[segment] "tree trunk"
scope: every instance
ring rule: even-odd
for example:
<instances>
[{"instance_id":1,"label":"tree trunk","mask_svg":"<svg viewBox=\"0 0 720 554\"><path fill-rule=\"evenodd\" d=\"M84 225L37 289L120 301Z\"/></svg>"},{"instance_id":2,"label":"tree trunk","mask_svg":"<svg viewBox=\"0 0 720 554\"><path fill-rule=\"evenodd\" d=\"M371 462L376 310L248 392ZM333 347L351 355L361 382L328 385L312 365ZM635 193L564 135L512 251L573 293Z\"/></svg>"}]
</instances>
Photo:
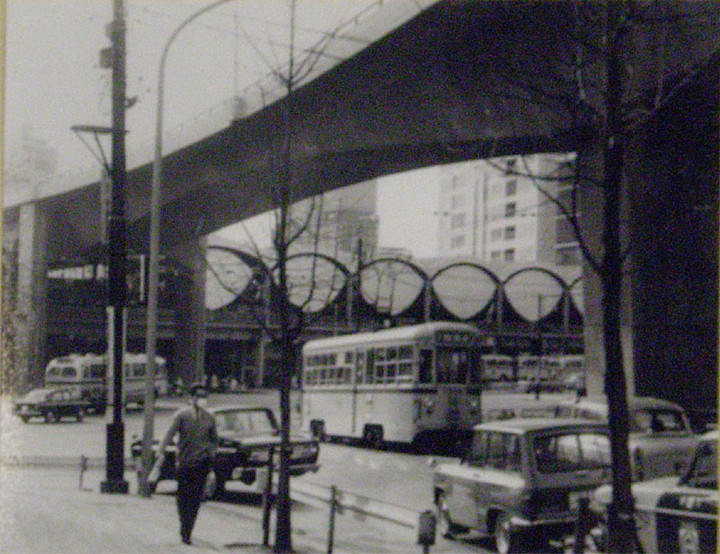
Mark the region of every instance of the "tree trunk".
<instances>
[{"instance_id":1,"label":"tree trunk","mask_svg":"<svg viewBox=\"0 0 720 554\"><path fill-rule=\"evenodd\" d=\"M612 479L613 495L608 515L609 545L610 552L632 552L634 545L633 501L631 491L631 469L628 448L629 419L621 337L622 257L620 220L622 197L623 174L622 97L622 61L619 54L621 17L625 7L624 2L608 2L608 15L607 106L605 131L602 136L604 152L604 174L603 239L604 255L601 269L604 340L606 377L605 390L608 401L608 418L612 464Z\"/></svg>"}]
</instances>

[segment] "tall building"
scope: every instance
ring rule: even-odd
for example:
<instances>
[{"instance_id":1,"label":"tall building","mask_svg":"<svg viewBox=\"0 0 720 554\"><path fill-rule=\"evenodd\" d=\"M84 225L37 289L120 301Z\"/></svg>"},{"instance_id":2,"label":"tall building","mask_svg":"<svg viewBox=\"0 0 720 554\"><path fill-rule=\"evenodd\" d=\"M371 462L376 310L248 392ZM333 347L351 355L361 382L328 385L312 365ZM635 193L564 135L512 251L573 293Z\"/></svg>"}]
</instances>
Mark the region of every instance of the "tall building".
<instances>
[{"instance_id":1,"label":"tall building","mask_svg":"<svg viewBox=\"0 0 720 554\"><path fill-rule=\"evenodd\" d=\"M355 258L361 253L363 259L368 259L373 256L377 248L378 234L377 197L377 182L373 180L335 190L301 202L292 207L292 216L293 226L297 229L305 229L291 247L294 252L318 252L344 261Z\"/></svg>"},{"instance_id":2,"label":"tall building","mask_svg":"<svg viewBox=\"0 0 720 554\"><path fill-rule=\"evenodd\" d=\"M444 256L467 256L481 261L497 263L541 263L555 265L576 265L580 260L577 242L572 234L566 218L550 198L564 200L571 186L568 179L572 174L574 156L567 154L544 154L529 156L516 156L469 162L442 168L439 201L439 252Z\"/></svg>"}]
</instances>

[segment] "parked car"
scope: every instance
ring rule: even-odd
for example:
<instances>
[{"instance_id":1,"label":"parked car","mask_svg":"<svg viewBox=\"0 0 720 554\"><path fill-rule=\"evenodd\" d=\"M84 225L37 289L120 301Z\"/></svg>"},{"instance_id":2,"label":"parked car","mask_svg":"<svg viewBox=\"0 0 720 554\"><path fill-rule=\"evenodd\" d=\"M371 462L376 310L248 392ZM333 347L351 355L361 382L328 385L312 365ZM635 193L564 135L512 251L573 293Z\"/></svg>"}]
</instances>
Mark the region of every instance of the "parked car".
<instances>
[{"instance_id":1,"label":"parked car","mask_svg":"<svg viewBox=\"0 0 720 554\"><path fill-rule=\"evenodd\" d=\"M280 435L279 427L272 411L263 407L233 407L207 408L215 418L219 439L219 445L213 468L216 476L215 497L224 491L226 482L230 480L239 480L247 485L256 483L259 474L264 474L269 460L270 450L274 447L276 464L279 455ZM292 450L291 454L290 473L295 476L318 469L319 444L315 438L293 435L291 439ZM176 447L173 443L167 449L159 480L175 480ZM142 439L137 439L131 443L131 453L135 463L139 465L142 454ZM159 441L155 440L153 446L153 458L156 452Z\"/></svg>"},{"instance_id":2,"label":"parked car","mask_svg":"<svg viewBox=\"0 0 720 554\"><path fill-rule=\"evenodd\" d=\"M470 531L494 537L497 551L502 554L523 550L542 541L561 540L572 533L577 519L580 498L589 498L595 489L610 480L610 450L607 426L599 423L569 419L535 417L500 420L480 424L474 427L471 446L461 462L439 464L434 468L434 498L441 532L448 538ZM547 542L537 550L547 551Z\"/></svg>"},{"instance_id":3,"label":"parked car","mask_svg":"<svg viewBox=\"0 0 720 554\"><path fill-rule=\"evenodd\" d=\"M688 470L682 477L665 477L632 484L632 490L635 506L635 519L638 538L644 552L671 553L715 553L717 548L718 505L717 458L717 445L720 435L716 430L702 435ZM606 484L595 492L589 508L597 514L605 515L611 500L612 488ZM593 531L599 545L606 545L606 526L602 525Z\"/></svg>"},{"instance_id":4,"label":"parked car","mask_svg":"<svg viewBox=\"0 0 720 554\"><path fill-rule=\"evenodd\" d=\"M675 403L657 398L632 396L627 399L630 418L629 445L634 481L646 480L656 477L683 474L699 441L699 437L693 432L686 414L682 407ZM598 421L607 422L608 406L606 398L584 398L577 401L560 402L556 407L556 414L561 417L577 417Z\"/></svg>"},{"instance_id":5,"label":"parked car","mask_svg":"<svg viewBox=\"0 0 720 554\"><path fill-rule=\"evenodd\" d=\"M71 417L81 422L85 414L90 407L90 403L82 398L79 390L72 387L45 387L33 389L14 402L13 411L26 424L32 417L41 417L47 422L58 422L64 417Z\"/></svg>"}]
</instances>

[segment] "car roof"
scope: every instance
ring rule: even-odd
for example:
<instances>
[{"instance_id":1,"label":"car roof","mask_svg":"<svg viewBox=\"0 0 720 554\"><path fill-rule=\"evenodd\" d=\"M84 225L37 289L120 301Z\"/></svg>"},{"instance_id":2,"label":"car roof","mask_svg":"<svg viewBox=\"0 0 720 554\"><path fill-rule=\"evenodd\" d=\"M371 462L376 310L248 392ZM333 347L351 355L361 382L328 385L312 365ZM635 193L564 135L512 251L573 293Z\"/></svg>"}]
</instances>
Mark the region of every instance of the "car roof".
<instances>
[{"instance_id":1,"label":"car roof","mask_svg":"<svg viewBox=\"0 0 720 554\"><path fill-rule=\"evenodd\" d=\"M259 411L272 412L272 409L262 406L245 406L227 405L218 406L208 407L207 410L211 413L225 412L232 411L241 411L245 412L250 411Z\"/></svg>"},{"instance_id":2,"label":"car roof","mask_svg":"<svg viewBox=\"0 0 720 554\"><path fill-rule=\"evenodd\" d=\"M631 409L656 408L672 408L682 410L681 406L671 401L654 397L644 396L629 396L627 400L628 406ZM593 410L602 413L606 413L608 408L608 403L606 397L602 396L587 397L576 400L572 400L562 401L557 404L562 405L572 405Z\"/></svg>"},{"instance_id":3,"label":"car roof","mask_svg":"<svg viewBox=\"0 0 720 554\"><path fill-rule=\"evenodd\" d=\"M516 418L497 420L479 424L474 427L475 430L487 430L505 432L522 433L557 429L562 428L567 429L588 428L604 430L608 428L603 424L588 421L584 421L573 418L535 417L520 417Z\"/></svg>"}]
</instances>

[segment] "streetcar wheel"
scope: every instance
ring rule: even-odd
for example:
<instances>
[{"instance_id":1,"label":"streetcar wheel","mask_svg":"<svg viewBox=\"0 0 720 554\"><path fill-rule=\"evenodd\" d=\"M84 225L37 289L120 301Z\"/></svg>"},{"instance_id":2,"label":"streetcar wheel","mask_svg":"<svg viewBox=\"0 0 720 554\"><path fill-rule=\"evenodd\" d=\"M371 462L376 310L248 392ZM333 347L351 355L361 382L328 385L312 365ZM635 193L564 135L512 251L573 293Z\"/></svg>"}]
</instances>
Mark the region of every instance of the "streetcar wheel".
<instances>
[{"instance_id":1,"label":"streetcar wheel","mask_svg":"<svg viewBox=\"0 0 720 554\"><path fill-rule=\"evenodd\" d=\"M325 432L325 428L324 421L316 420L312 420L310 426L312 435L320 442L325 442L327 439Z\"/></svg>"},{"instance_id":2,"label":"streetcar wheel","mask_svg":"<svg viewBox=\"0 0 720 554\"><path fill-rule=\"evenodd\" d=\"M51 411L47 411L46 413L45 411L44 418L46 423L50 423L53 420L55 420L55 414Z\"/></svg>"},{"instance_id":3,"label":"streetcar wheel","mask_svg":"<svg viewBox=\"0 0 720 554\"><path fill-rule=\"evenodd\" d=\"M494 530L496 550L499 554L509 554L521 552L518 534L507 515L501 512L497 517L495 524Z\"/></svg>"},{"instance_id":4,"label":"streetcar wheel","mask_svg":"<svg viewBox=\"0 0 720 554\"><path fill-rule=\"evenodd\" d=\"M381 449L384 444L383 431L381 426L375 425L370 425L365 427L363 435L364 443L369 447L375 449Z\"/></svg>"},{"instance_id":5,"label":"streetcar wheel","mask_svg":"<svg viewBox=\"0 0 720 554\"><path fill-rule=\"evenodd\" d=\"M28 423L29 419L30 419L29 416L21 416L21 421L22 419L23 423Z\"/></svg>"}]
</instances>

